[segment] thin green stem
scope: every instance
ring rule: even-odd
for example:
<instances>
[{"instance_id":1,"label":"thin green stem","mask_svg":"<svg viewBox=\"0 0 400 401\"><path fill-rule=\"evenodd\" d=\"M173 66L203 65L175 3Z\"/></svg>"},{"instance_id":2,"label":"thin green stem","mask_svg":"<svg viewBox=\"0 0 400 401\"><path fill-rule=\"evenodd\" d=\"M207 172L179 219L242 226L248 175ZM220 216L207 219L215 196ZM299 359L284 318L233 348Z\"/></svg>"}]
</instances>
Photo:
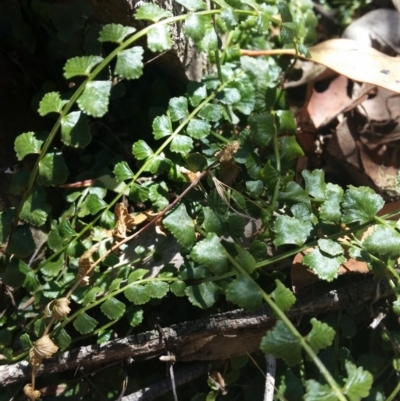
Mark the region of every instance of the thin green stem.
<instances>
[{"instance_id":1,"label":"thin green stem","mask_svg":"<svg viewBox=\"0 0 400 401\"><path fill-rule=\"evenodd\" d=\"M181 123L160 147L154 152L154 156L159 156L162 152L174 138L204 106L213 100L217 95L221 91L232 81L229 80L218 88L198 105ZM109 211L118 201L124 193L126 193L133 184L140 176L143 172L147 170L150 165L153 161L153 158L148 158L145 162L134 176L130 182L126 184L125 188L108 204L106 208L80 231L74 239L75 241L82 237L87 231L91 229L101 217L102 213ZM47 263L56 258L58 255L66 250L70 244L66 244L63 248L53 254L47 259L39 265L39 269L43 267ZM238 73L232 80L236 79L242 73Z\"/></svg>"},{"instance_id":2,"label":"thin green stem","mask_svg":"<svg viewBox=\"0 0 400 401\"><path fill-rule=\"evenodd\" d=\"M279 193L280 186L281 164L279 150L278 138L278 134L276 127L273 138L273 143L274 151L276 162L276 169L279 175L276 183L271 201L270 207L272 212L275 210L278 197ZM276 117L274 114L274 122L275 128L276 126Z\"/></svg>"},{"instance_id":3,"label":"thin green stem","mask_svg":"<svg viewBox=\"0 0 400 401\"><path fill-rule=\"evenodd\" d=\"M226 254L229 261L241 275L245 276L257 286L262 295L262 297L276 315L285 325L298 340L304 350L317 367L335 394L338 400L343 401L347 401L340 388L333 377L303 336L298 331L286 315L276 304L268 294L261 288L241 265L227 252Z\"/></svg>"},{"instance_id":4,"label":"thin green stem","mask_svg":"<svg viewBox=\"0 0 400 401\"><path fill-rule=\"evenodd\" d=\"M227 143L231 143L232 141L226 138L214 131L212 131L210 132L212 136L213 136L222 142Z\"/></svg>"},{"instance_id":5,"label":"thin green stem","mask_svg":"<svg viewBox=\"0 0 400 401\"><path fill-rule=\"evenodd\" d=\"M289 257L294 256L298 253L303 251L311 247L318 245L318 241L316 240L304 245L300 247L284 253L272 257L256 264L256 268L261 268L276 263ZM337 240L345 235L348 235L361 229L368 227L372 223L365 223L356 226L348 230L339 232L325 237L327 239Z\"/></svg>"},{"instance_id":6,"label":"thin green stem","mask_svg":"<svg viewBox=\"0 0 400 401\"><path fill-rule=\"evenodd\" d=\"M110 293L88 304L81 308L73 314L64 319L60 324L56 327L55 332L57 332L71 322L82 313L87 311L101 304L107 300L118 295L126 290L131 286L135 285L139 285L154 281L173 282L179 279L175 277L167 277L169 278L161 277L153 277L151 278L141 279L130 283L118 289L117 289Z\"/></svg>"},{"instance_id":7,"label":"thin green stem","mask_svg":"<svg viewBox=\"0 0 400 401\"><path fill-rule=\"evenodd\" d=\"M386 401L391 401L395 399L397 395L400 391L400 380L397 385L390 395L386 398Z\"/></svg>"},{"instance_id":8,"label":"thin green stem","mask_svg":"<svg viewBox=\"0 0 400 401\"><path fill-rule=\"evenodd\" d=\"M18 224L20 214L24 205L34 186L38 175L40 163L47 153L61 125L61 121L67 115L83 92L87 84L95 79L110 63L120 52L130 46L135 42L146 35L147 35L150 30L157 26L166 25L181 21L187 18L191 14L184 14L177 16L171 17L163 20L144 28L140 31L130 37L115 49L97 65L84 82L76 89L71 98L66 104L61 112L48 137L44 143L33 168L26 188L16 211L15 217L11 226L8 241L10 241ZM219 14L222 10L208 10L197 12L198 15L212 15ZM243 14L252 15L257 13L247 11Z\"/></svg>"},{"instance_id":9,"label":"thin green stem","mask_svg":"<svg viewBox=\"0 0 400 401\"><path fill-rule=\"evenodd\" d=\"M384 226L391 229L393 229L395 228L391 225L384 219L378 216L375 216L374 219L375 222Z\"/></svg>"}]
</instances>

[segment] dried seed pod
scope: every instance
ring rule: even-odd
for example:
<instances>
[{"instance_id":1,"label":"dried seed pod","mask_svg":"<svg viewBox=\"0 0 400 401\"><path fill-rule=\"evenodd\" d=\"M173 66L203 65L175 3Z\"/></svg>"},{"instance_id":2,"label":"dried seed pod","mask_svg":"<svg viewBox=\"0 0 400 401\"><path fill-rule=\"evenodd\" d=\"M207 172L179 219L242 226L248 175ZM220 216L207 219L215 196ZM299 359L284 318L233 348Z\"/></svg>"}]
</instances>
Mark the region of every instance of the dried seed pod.
<instances>
[{"instance_id":1,"label":"dried seed pod","mask_svg":"<svg viewBox=\"0 0 400 401\"><path fill-rule=\"evenodd\" d=\"M25 385L23 390L25 394L28 398L32 400L36 400L40 398L41 396L41 394L39 390L35 390L33 389L31 384L30 383Z\"/></svg>"},{"instance_id":2,"label":"dried seed pod","mask_svg":"<svg viewBox=\"0 0 400 401\"><path fill-rule=\"evenodd\" d=\"M57 352L58 348L50 338L47 334L34 342L34 346L31 348L30 353L31 359L33 359L36 361L41 361L42 359L49 358L56 352Z\"/></svg>"},{"instance_id":3,"label":"dried seed pod","mask_svg":"<svg viewBox=\"0 0 400 401\"><path fill-rule=\"evenodd\" d=\"M50 315L59 320L66 316L70 313L71 309L69 307L70 302L68 298L62 298L54 300L47 305L46 309L46 313L50 312Z\"/></svg>"},{"instance_id":4,"label":"dried seed pod","mask_svg":"<svg viewBox=\"0 0 400 401\"><path fill-rule=\"evenodd\" d=\"M215 157L222 163L230 161L237 152L240 147L240 142L238 141L232 141L234 142L228 144L221 150L215 154Z\"/></svg>"}]
</instances>

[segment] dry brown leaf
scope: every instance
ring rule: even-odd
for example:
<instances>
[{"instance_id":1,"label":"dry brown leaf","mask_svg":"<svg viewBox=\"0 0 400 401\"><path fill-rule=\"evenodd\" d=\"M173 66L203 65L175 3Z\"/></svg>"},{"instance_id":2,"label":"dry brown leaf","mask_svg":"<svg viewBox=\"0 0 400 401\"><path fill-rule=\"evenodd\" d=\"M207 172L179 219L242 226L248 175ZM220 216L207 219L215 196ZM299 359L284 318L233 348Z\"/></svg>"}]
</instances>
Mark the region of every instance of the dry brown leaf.
<instances>
[{"instance_id":1,"label":"dry brown leaf","mask_svg":"<svg viewBox=\"0 0 400 401\"><path fill-rule=\"evenodd\" d=\"M347 92L348 78L342 75L340 75L333 80L332 80L328 88L324 92L319 92L314 89L308 103L307 108L309 115L313 122L315 127L318 128L330 121L343 111L348 105L352 101Z\"/></svg>"},{"instance_id":2,"label":"dry brown leaf","mask_svg":"<svg viewBox=\"0 0 400 401\"><path fill-rule=\"evenodd\" d=\"M360 141L358 143L359 155L365 172L373 181L380 191L388 194L391 192L396 193L398 167L397 152L393 152L393 149L388 148L386 145L377 145L374 147L369 147ZM390 157L392 152L396 157Z\"/></svg>"},{"instance_id":3,"label":"dry brown leaf","mask_svg":"<svg viewBox=\"0 0 400 401\"><path fill-rule=\"evenodd\" d=\"M232 160L221 163L220 168L219 176L222 182L229 186L230 185L235 181L238 175L241 170L236 164L233 160Z\"/></svg>"},{"instance_id":4,"label":"dry brown leaf","mask_svg":"<svg viewBox=\"0 0 400 401\"><path fill-rule=\"evenodd\" d=\"M362 114L366 116L370 120L381 121L385 121L398 118L400 115L400 96L396 93L387 89L383 88L379 88L377 92L376 96L366 100L358 107L358 111Z\"/></svg>"},{"instance_id":5,"label":"dry brown leaf","mask_svg":"<svg viewBox=\"0 0 400 401\"><path fill-rule=\"evenodd\" d=\"M400 58L388 56L370 47L353 40L347 39L332 39L308 48L312 56L312 61L326 66L341 74L346 76L351 79L360 82L364 82L380 86L398 93L400 93Z\"/></svg>"},{"instance_id":6,"label":"dry brown leaf","mask_svg":"<svg viewBox=\"0 0 400 401\"><path fill-rule=\"evenodd\" d=\"M396 211L399 213L393 217L392 216L392 220L398 220L400 217L400 201L395 201L393 202L387 202L384 206L377 214L379 216L383 216L386 214L391 213Z\"/></svg>"},{"instance_id":7,"label":"dry brown leaf","mask_svg":"<svg viewBox=\"0 0 400 401\"><path fill-rule=\"evenodd\" d=\"M355 81L373 84L400 93L400 58L388 56L366 45L350 39L331 39L309 48L311 59L299 55L300 58L306 59L325 66ZM295 49L274 49L270 50L253 51L251 50L241 50L242 55L256 56L275 55L296 55Z\"/></svg>"}]
</instances>

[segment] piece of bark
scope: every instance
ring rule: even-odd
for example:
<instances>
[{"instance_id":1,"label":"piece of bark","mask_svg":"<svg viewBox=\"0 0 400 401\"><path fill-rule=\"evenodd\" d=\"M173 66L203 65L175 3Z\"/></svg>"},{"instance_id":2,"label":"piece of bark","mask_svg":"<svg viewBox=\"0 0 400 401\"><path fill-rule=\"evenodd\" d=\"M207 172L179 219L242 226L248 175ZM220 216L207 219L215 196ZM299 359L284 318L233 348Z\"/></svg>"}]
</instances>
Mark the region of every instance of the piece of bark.
<instances>
[{"instance_id":1,"label":"piece of bark","mask_svg":"<svg viewBox=\"0 0 400 401\"><path fill-rule=\"evenodd\" d=\"M182 22L178 22L170 25L170 31L172 42L172 49L152 62L158 66L169 76L174 80L182 82L186 82L187 80L200 81L207 67L206 57L199 51L190 39L183 34ZM100 1L94 0L86 0L89 5L93 8L93 15L91 18L101 25L113 23L129 26L134 26L138 31L149 24L148 22L136 21L133 17L140 5L147 3L155 3L163 9L171 12L173 16L177 16L187 12L181 5L173 0L157 0L153 1L141 0L104 0ZM54 3L69 4L72 0L58 0ZM159 54L150 53L148 58L150 59ZM145 46L146 42L140 44Z\"/></svg>"},{"instance_id":2,"label":"piece of bark","mask_svg":"<svg viewBox=\"0 0 400 401\"><path fill-rule=\"evenodd\" d=\"M173 353L178 361L211 360L227 359L236 356L244 355L258 350L261 338L265 335L266 330L271 328L276 320L268 307L264 306L260 311L252 313L242 310L236 310L212 316L206 318L174 325L163 329L169 345L169 351ZM108 363L130 357L134 358L135 362L159 356L166 352L164 343L160 337L158 331L154 330L111 341L98 345L88 346L65 352L50 360L45 360L37 372L37 376L88 366L92 368L97 365ZM316 316L322 313L357 306L367 302L374 302L381 298L389 296L392 292L387 283L383 280L375 281L372 276L360 275L352 276L351 280L345 277L330 284L324 283L318 283L310 293L299 295L296 303L288 313L289 318L296 319L306 316ZM15 364L0 366L0 383L5 385L24 380L29 380L31 369L27 360Z\"/></svg>"}]
</instances>

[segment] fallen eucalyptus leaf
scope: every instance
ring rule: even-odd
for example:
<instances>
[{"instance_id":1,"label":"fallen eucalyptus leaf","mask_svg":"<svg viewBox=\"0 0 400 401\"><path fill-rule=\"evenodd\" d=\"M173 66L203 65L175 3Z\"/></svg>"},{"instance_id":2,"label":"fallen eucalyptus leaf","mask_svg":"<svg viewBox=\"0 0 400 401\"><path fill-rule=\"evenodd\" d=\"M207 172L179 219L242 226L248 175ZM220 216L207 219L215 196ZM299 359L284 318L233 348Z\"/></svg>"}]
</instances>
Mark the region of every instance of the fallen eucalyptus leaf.
<instances>
[{"instance_id":1,"label":"fallen eucalyptus leaf","mask_svg":"<svg viewBox=\"0 0 400 401\"><path fill-rule=\"evenodd\" d=\"M395 57L391 57L372 48L366 45L350 39L333 39L320 43L308 49L312 57L310 59L298 54L299 58L310 60L323 65L349 78L358 82L364 82L372 84L400 93L400 58ZM275 49L273 50L241 50L241 55L254 56L279 55L296 55L295 49Z\"/></svg>"}]
</instances>

